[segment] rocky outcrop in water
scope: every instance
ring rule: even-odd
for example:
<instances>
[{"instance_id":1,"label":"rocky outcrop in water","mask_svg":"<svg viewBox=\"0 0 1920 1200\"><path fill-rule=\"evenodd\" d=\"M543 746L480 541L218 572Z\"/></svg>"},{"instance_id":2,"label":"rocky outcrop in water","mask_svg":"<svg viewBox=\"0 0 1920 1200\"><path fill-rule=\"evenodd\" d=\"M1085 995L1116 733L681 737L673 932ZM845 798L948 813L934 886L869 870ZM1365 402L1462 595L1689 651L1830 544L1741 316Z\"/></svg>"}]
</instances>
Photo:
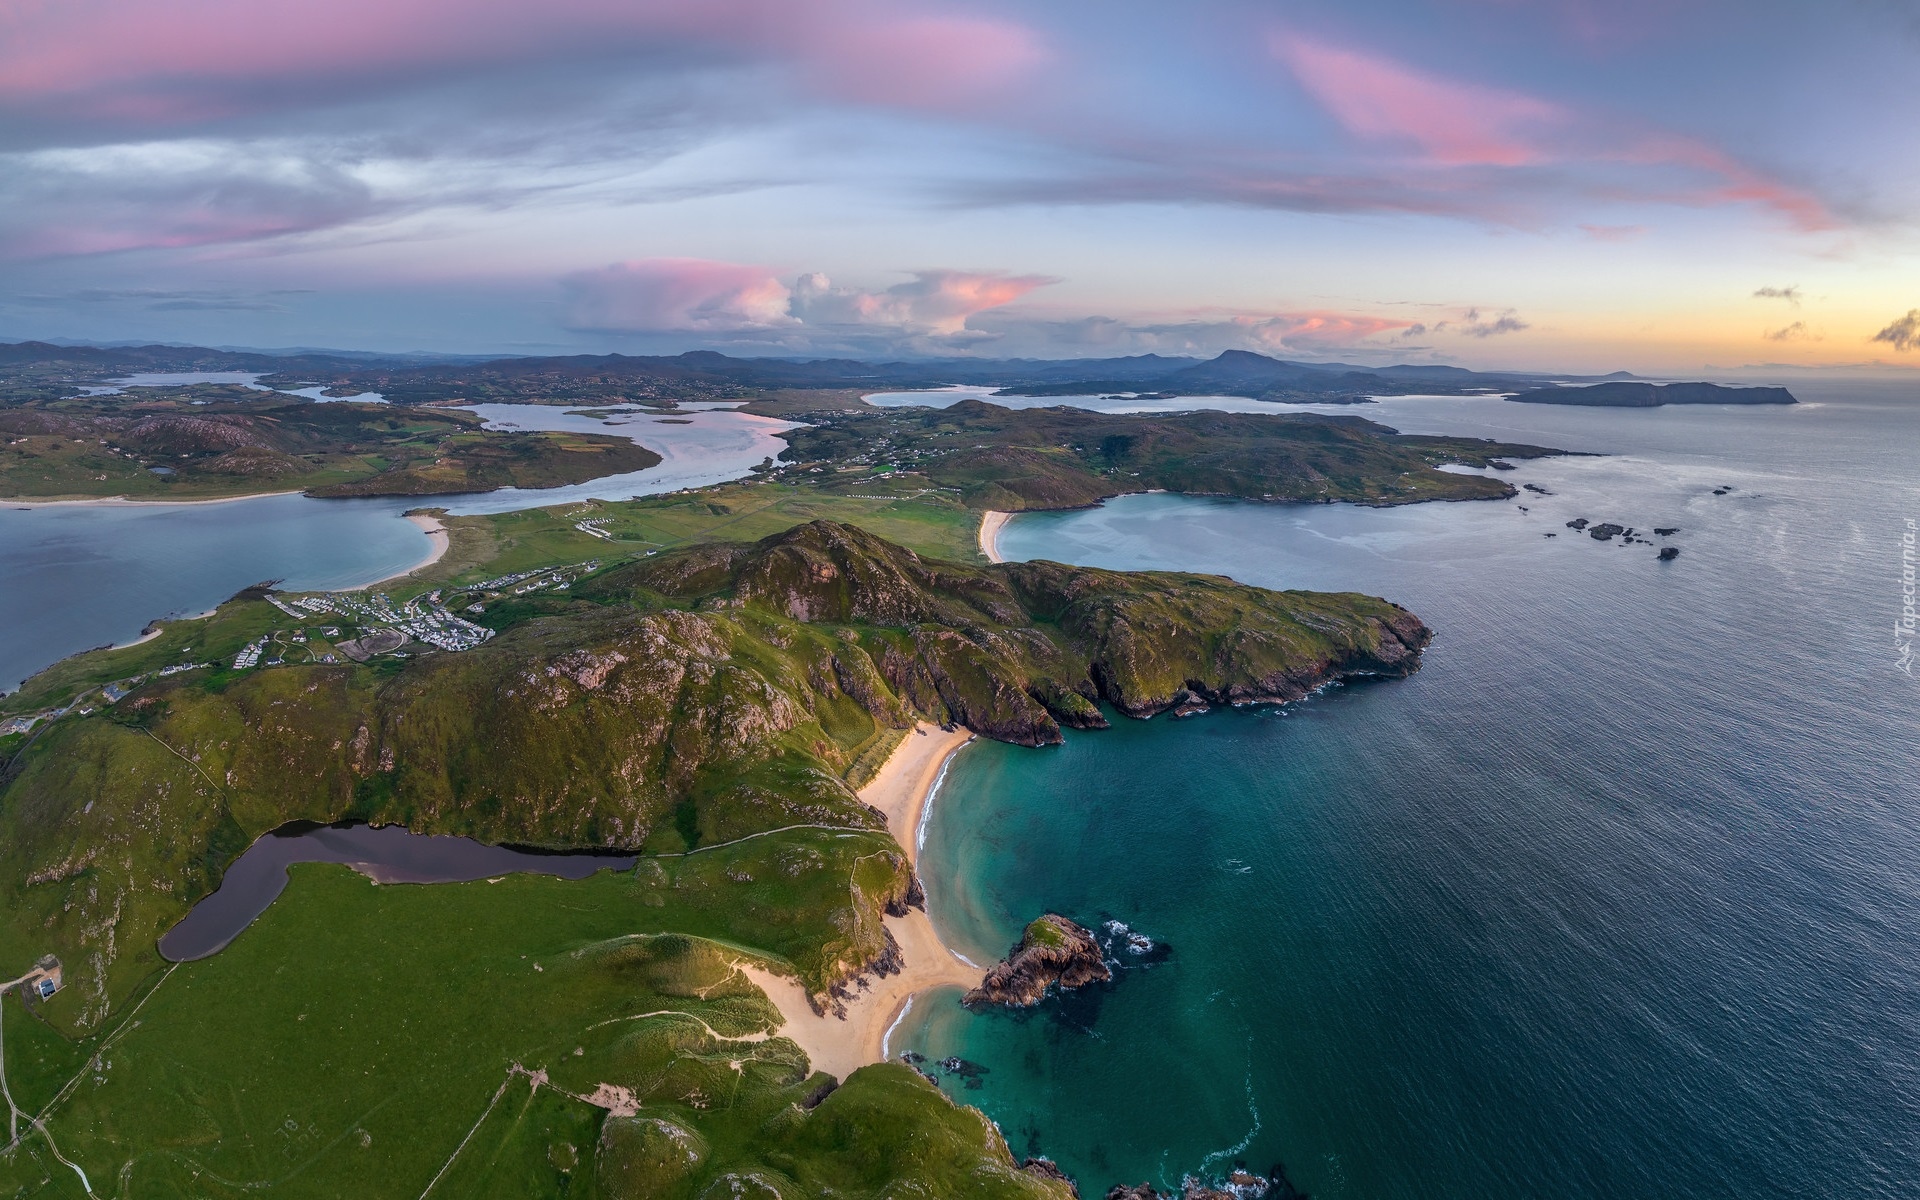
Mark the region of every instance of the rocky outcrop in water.
<instances>
[{"instance_id":1,"label":"rocky outcrop in water","mask_svg":"<svg viewBox=\"0 0 1920 1200\"><path fill-rule=\"evenodd\" d=\"M1063 1183L1076 1200L1080 1195L1076 1181L1070 1177L1050 1159L1043 1157L1029 1157L1020 1166L1020 1171L1037 1178Z\"/></svg>"},{"instance_id":2,"label":"rocky outcrop in water","mask_svg":"<svg viewBox=\"0 0 1920 1200\"><path fill-rule=\"evenodd\" d=\"M990 969L980 985L965 994L961 1002L968 1007L999 1005L1009 1007L1030 1007L1039 1003L1056 984L1063 989L1074 989L1113 978L1092 932L1058 914L1047 914L1031 923L1008 957Z\"/></svg>"},{"instance_id":3,"label":"rocky outcrop in water","mask_svg":"<svg viewBox=\"0 0 1920 1200\"><path fill-rule=\"evenodd\" d=\"M1184 1179L1179 1193L1161 1192L1148 1183L1115 1186L1106 1193L1105 1200L1309 1200L1308 1196L1294 1187L1279 1166L1264 1177L1242 1169L1236 1169L1218 1183L1207 1183L1190 1176Z\"/></svg>"}]
</instances>

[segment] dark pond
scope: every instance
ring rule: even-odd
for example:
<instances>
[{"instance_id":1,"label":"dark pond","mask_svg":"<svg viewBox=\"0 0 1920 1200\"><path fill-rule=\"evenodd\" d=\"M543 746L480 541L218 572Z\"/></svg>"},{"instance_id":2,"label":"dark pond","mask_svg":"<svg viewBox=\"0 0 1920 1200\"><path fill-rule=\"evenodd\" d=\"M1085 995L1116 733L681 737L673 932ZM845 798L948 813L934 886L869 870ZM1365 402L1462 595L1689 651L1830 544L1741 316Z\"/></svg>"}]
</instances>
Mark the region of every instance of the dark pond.
<instances>
[{"instance_id":1,"label":"dark pond","mask_svg":"<svg viewBox=\"0 0 1920 1200\"><path fill-rule=\"evenodd\" d=\"M459 836L414 834L399 826L318 826L301 822L262 836L227 869L219 889L205 898L159 940L158 949L170 962L205 958L225 947L271 904L288 883L288 864L323 861L347 865L379 883L429 883L474 881L515 871L582 879L602 869L631 870L637 858L601 852L551 853L492 846Z\"/></svg>"}]
</instances>

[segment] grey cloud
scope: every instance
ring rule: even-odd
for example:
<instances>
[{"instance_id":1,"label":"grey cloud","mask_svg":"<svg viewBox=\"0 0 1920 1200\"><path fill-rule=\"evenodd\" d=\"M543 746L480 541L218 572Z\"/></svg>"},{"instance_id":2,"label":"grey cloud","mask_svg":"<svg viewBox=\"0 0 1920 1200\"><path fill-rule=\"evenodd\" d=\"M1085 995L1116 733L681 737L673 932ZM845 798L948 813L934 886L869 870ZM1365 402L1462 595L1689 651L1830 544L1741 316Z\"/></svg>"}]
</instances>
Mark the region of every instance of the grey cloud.
<instances>
[{"instance_id":1,"label":"grey cloud","mask_svg":"<svg viewBox=\"0 0 1920 1200\"><path fill-rule=\"evenodd\" d=\"M1769 341L1782 342L1807 339L1816 340L1803 321L1795 321L1781 328L1764 332L1762 336Z\"/></svg>"},{"instance_id":2,"label":"grey cloud","mask_svg":"<svg viewBox=\"0 0 1920 1200\"><path fill-rule=\"evenodd\" d=\"M1871 341L1886 343L1903 352L1920 348L1920 309L1911 309L1904 316L1895 320L1872 337Z\"/></svg>"},{"instance_id":3,"label":"grey cloud","mask_svg":"<svg viewBox=\"0 0 1920 1200\"><path fill-rule=\"evenodd\" d=\"M1784 300L1795 307L1799 306L1802 294L1798 285L1790 285L1785 287L1764 286L1757 289L1752 293L1752 298L1775 299Z\"/></svg>"},{"instance_id":4,"label":"grey cloud","mask_svg":"<svg viewBox=\"0 0 1920 1200\"><path fill-rule=\"evenodd\" d=\"M1517 317L1513 310L1507 310L1491 321L1484 321L1479 309L1470 309L1456 329L1469 337L1484 338L1526 330L1530 327L1529 323Z\"/></svg>"}]
</instances>

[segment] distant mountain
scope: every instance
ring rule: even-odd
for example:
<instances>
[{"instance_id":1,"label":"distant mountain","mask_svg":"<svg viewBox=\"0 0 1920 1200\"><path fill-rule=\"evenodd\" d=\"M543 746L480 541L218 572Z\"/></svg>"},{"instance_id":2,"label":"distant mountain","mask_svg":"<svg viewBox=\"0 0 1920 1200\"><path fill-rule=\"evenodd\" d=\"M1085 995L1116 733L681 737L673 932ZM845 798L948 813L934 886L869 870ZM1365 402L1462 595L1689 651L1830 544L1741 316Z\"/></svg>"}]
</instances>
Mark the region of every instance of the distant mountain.
<instances>
[{"instance_id":1,"label":"distant mountain","mask_svg":"<svg viewBox=\"0 0 1920 1200\"><path fill-rule=\"evenodd\" d=\"M111 346L72 345L41 341L0 344L0 367L30 367L45 370L69 370L88 373L186 372L190 371L327 372L365 368L374 356L345 353L280 354L158 344Z\"/></svg>"},{"instance_id":2,"label":"distant mountain","mask_svg":"<svg viewBox=\"0 0 1920 1200\"><path fill-rule=\"evenodd\" d=\"M1155 354L1066 360L960 358L876 363L850 359L741 358L706 349L673 355L572 355L481 358L411 354L385 355L325 350L286 352L163 345L77 346L40 341L0 345L0 367L45 381L81 381L149 371L257 371L277 383L318 382L349 391L380 391L397 403L541 399L559 403L632 400L745 398L765 389L920 389L960 384L995 387L1010 395L1044 396L1120 392L1183 395L1225 394L1280 401L1363 402L1374 395L1538 390L1555 375L1477 372L1454 366L1409 364L1374 367L1338 362L1303 362L1232 349L1208 360Z\"/></svg>"},{"instance_id":3,"label":"distant mountain","mask_svg":"<svg viewBox=\"0 0 1920 1200\"><path fill-rule=\"evenodd\" d=\"M1533 389L1508 397L1512 401L1525 403L1638 408L1680 404L1795 404L1797 400L1787 389L1779 387L1730 387L1704 382L1678 383L1662 385L1636 382L1609 382L1583 387L1554 387Z\"/></svg>"}]
</instances>

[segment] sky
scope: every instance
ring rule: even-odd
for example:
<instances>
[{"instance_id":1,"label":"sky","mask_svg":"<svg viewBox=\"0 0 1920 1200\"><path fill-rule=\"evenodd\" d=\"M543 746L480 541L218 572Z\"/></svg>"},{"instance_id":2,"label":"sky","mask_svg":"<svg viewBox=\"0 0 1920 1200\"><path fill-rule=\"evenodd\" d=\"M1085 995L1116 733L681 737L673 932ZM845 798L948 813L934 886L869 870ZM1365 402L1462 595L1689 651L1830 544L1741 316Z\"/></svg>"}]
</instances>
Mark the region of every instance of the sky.
<instances>
[{"instance_id":1,"label":"sky","mask_svg":"<svg viewBox=\"0 0 1920 1200\"><path fill-rule=\"evenodd\" d=\"M867 0L0 0L0 337L517 354L714 349L749 355L1076 357L1249 349L1288 358L1564 370L1920 364L1920 0L1058 0L991 3Z\"/></svg>"}]
</instances>

